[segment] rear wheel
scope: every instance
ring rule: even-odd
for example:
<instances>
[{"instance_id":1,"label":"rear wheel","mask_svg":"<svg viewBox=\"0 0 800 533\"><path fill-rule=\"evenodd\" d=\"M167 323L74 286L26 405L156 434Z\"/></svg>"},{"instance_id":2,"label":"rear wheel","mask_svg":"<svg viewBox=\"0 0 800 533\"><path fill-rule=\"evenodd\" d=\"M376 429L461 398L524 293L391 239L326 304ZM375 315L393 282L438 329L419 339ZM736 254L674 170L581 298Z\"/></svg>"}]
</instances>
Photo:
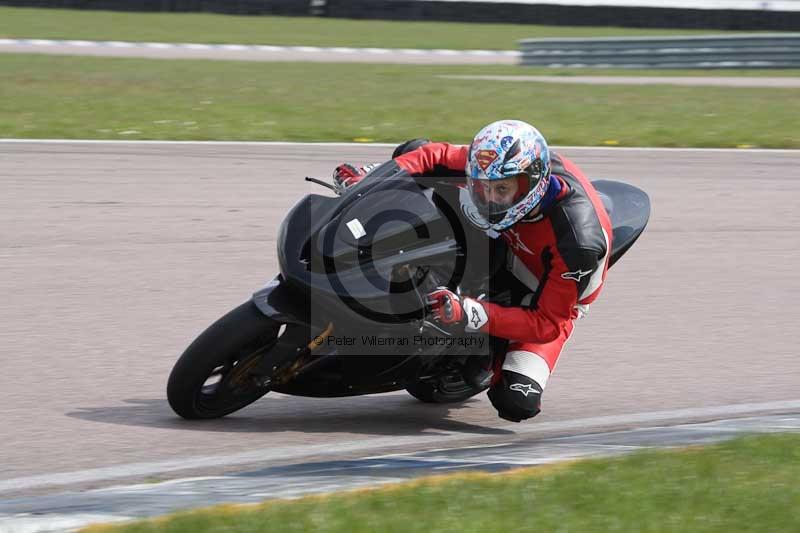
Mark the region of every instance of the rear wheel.
<instances>
[{"instance_id":1,"label":"rear wheel","mask_svg":"<svg viewBox=\"0 0 800 533\"><path fill-rule=\"evenodd\" d=\"M242 408L258 399L268 392L268 387L258 385L249 372L264 357L279 356L269 352L277 343L281 324L262 314L251 300L234 309L211 325L189 346L176 363L169 377L167 388L167 397L170 405L177 414L188 419L204 419L219 418Z\"/></svg>"},{"instance_id":2,"label":"rear wheel","mask_svg":"<svg viewBox=\"0 0 800 533\"><path fill-rule=\"evenodd\" d=\"M486 387L482 388L474 388L466 383L460 373L459 371L445 374L432 381L416 382L406 387L407 392L419 400L426 403L453 403L462 402L486 390Z\"/></svg>"}]
</instances>

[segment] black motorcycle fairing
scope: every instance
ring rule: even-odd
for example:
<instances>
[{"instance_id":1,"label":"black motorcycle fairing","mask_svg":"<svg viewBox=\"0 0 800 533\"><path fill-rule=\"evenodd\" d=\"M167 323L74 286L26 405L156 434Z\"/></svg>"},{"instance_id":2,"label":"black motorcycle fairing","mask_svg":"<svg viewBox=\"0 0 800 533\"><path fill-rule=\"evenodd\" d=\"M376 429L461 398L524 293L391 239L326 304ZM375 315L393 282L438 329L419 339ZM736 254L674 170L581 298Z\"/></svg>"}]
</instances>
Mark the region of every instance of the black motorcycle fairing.
<instances>
[{"instance_id":1,"label":"black motorcycle fairing","mask_svg":"<svg viewBox=\"0 0 800 533\"><path fill-rule=\"evenodd\" d=\"M634 186L621 182L609 180L593 180L592 184L598 192L610 217L613 235L611 255L609 261L609 268L632 246L643 232L648 223L651 209L649 196L642 190Z\"/></svg>"},{"instance_id":2,"label":"black motorcycle fairing","mask_svg":"<svg viewBox=\"0 0 800 533\"><path fill-rule=\"evenodd\" d=\"M422 190L411 179L387 179L382 185L371 189L361 201L349 204L321 230L316 240L316 255L328 259L330 263L348 261L352 264L364 263L363 254L369 252L372 260L391 254L404 253L405 249L416 247L430 239L444 237L437 233L448 229L436 227L443 219L432 199L433 189Z\"/></svg>"},{"instance_id":3,"label":"black motorcycle fairing","mask_svg":"<svg viewBox=\"0 0 800 533\"><path fill-rule=\"evenodd\" d=\"M437 265L450 274L444 279L450 286L458 283L465 267L464 247L464 232L455 210L429 188L420 186L415 177L398 176L371 180L367 178L339 199L310 195L298 202L282 224L278 239L278 254L283 278L319 310L336 309L338 319L342 307L348 307L344 312L357 321L403 322L419 316L418 311L408 310L398 312L398 301L386 295L403 294L407 300L411 293L409 285L397 281L397 274L416 264Z\"/></svg>"},{"instance_id":4,"label":"black motorcycle fairing","mask_svg":"<svg viewBox=\"0 0 800 533\"><path fill-rule=\"evenodd\" d=\"M285 324L289 323L298 324L309 324L310 320L307 306L302 301L298 301L294 292L285 282L283 277L279 274L262 288L253 293L252 300L256 306L264 315L272 318L277 322Z\"/></svg>"}]
</instances>

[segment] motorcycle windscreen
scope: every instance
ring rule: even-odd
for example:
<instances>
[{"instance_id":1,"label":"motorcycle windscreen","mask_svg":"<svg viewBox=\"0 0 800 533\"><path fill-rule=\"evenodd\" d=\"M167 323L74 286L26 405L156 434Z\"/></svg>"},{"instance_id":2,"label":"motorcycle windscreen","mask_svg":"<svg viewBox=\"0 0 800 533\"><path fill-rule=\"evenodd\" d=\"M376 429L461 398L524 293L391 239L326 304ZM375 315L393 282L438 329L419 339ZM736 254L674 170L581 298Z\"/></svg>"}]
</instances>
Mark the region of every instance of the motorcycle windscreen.
<instances>
[{"instance_id":1,"label":"motorcycle windscreen","mask_svg":"<svg viewBox=\"0 0 800 533\"><path fill-rule=\"evenodd\" d=\"M318 256L324 257L328 264L334 263L338 265L337 271L370 261L377 262L383 259L412 252L417 249L453 237L453 232L449 222L445 220L433 199L433 190L421 188L410 176L401 177L384 178L368 187L362 187L348 194L360 194L358 198L352 199L347 206L319 232L316 242Z\"/></svg>"}]
</instances>

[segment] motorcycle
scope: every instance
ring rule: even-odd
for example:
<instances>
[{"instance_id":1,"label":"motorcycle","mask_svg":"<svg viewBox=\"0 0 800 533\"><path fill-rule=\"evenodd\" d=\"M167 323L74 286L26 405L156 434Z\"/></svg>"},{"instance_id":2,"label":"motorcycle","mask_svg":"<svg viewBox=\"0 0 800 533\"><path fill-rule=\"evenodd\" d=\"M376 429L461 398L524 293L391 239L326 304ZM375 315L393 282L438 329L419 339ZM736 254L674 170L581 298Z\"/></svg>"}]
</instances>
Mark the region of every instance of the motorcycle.
<instances>
[{"instance_id":1,"label":"motorcycle","mask_svg":"<svg viewBox=\"0 0 800 533\"><path fill-rule=\"evenodd\" d=\"M505 266L509 253L501 239L466 222L460 208L463 177L410 177L375 178L373 171L346 192L317 179L305 178L334 190L336 196L306 195L290 210L279 230L277 251L281 272L248 300L209 326L181 355L168 378L167 397L174 412L187 419L219 418L245 407L271 391L298 396L339 397L405 390L420 401L431 403L461 402L485 390L489 384L469 379L466 369L479 358L492 358L505 352L506 341L481 334L453 334L430 320L424 295L442 285L456 292L508 304L514 296ZM614 264L640 236L649 220L650 202L646 193L632 185L608 180L593 180L614 226L610 264Z\"/></svg>"}]
</instances>

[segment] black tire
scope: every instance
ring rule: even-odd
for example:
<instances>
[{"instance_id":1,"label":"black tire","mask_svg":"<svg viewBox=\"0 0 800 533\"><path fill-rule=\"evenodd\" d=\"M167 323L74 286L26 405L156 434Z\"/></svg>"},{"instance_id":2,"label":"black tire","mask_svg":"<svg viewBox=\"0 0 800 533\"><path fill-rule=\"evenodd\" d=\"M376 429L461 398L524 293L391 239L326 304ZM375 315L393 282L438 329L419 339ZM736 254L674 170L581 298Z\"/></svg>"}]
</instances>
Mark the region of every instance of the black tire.
<instances>
[{"instance_id":1,"label":"black tire","mask_svg":"<svg viewBox=\"0 0 800 533\"><path fill-rule=\"evenodd\" d=\"M168 380L167 397L170 405L177 414L186 419L211 419L221 417L243 408L266 394L269 389L241 380L236 380L237 385L233 385L235 373L230 372L239 364L257 358L258 354L277 340L280 324L262 314L251 300L226 314L205 330L184 352L174 366ZM210 384L206 382L218 375L220 380Z\"/></svg>"},{"instance_id":2,"label":"black tire","mask_svg":"<svg viewBox=\"0 0 800 533\"><path fill-rule=\"evenodd\" d=\"M432 382L417 382L407 386L406 389L409 394L421 401L425 403L455 403L462 402L486 390L485 388L474 388L466 383L460 375L456 374L447 374Z\"/></svg>"}]
</instances>

